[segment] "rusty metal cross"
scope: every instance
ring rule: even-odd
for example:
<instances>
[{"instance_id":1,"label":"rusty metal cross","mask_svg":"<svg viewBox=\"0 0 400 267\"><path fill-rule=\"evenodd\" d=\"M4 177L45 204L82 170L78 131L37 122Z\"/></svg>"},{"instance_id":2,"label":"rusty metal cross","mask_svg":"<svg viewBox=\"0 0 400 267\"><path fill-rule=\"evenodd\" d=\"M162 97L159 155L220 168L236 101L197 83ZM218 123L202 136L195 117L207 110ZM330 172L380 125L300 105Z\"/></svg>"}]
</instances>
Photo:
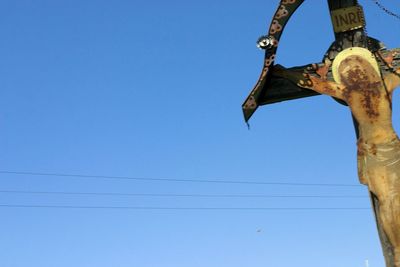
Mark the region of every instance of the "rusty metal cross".
<instances>
[{"instance_id":1,"label":"rusty metal cross","mask_svg":"<svg viewBox=\"0 0 400 267\"><path fill-rule=\"evenodd\" d=\"M358 140L358 170L360 182L368 186L387 267L400 267L400 140L392 127L392 94L394 89L400 85L400 48L387 50L380 41L366 36L364 15L362 8L356 0L328 0L333 25L335 33L335 40L324 56L321 62L298 67L286 68L280 65L274 65L275 58L281 35L288 20L304 0L282 0L274 16L267 35L259 38L258 46L266 50L264 64L260 77L244 104L242 108L247 122L259 106L289 100L321 94L332 96L339 102L349 107L352 113Z\"/></svg>"}]
</instances>

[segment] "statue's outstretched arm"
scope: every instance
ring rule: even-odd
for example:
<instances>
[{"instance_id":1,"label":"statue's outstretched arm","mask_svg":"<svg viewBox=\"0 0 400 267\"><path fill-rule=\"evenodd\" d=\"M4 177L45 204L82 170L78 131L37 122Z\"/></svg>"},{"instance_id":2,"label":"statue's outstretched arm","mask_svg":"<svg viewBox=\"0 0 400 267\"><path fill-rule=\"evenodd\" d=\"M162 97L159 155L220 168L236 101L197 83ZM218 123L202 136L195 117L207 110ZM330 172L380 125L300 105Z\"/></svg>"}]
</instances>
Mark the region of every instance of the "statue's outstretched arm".
<instances>
[{"instance_id":1,"label":"statue's outstretched arm","mask_svg":"<svg viewBox=\"0 0 400 267\"><path fill-rule=\"evenodd\" d=\"M386 86L389 92L393 92L398 86L399 88L400 82L400 69L398 69L393 73L389 73L385 75L384 80Z\"/></svg>"},{"instance_id":2,"label":"statue's outstretched arm","mask_svg":"<svg viewBox=\"0 0 400 267\"><path fill-rule=\"evenodd\" d=\"M327 74L329 67L324 64L313 64L305 66L290 68L286 68L280 65L274 66L273 73L276 76L282 77L287 79L291 81L301 88L309 89L317 92L323 94L331 96L339 99L344 100L344 87L340 85L335 82L328 79Z\"/></svg>"},{"instance_id":3,"label":"statue's outstretched arm","mask_svg":"<svg viewBox=\"0 0 400 267\"><path fill-rule=\"evenodd\" d=\"M395 48L395 49L379 51L378 54L378 58L379 58L381 62L381 66L380 66L383 71L384 81L387 88L389 92L393 92L395 88L399 87L400 85L400 48Z\"/></svg>"}]
</instances>

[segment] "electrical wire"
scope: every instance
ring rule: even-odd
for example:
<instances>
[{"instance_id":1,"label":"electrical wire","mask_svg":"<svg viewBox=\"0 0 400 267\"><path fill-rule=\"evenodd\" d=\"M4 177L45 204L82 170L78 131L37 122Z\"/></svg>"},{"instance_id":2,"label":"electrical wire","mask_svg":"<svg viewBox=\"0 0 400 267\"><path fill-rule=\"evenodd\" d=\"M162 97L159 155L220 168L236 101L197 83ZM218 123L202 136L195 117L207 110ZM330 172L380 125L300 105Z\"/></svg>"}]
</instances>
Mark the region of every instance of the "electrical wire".
<instances>
[{"instance_id":1,"label":"electrical wire","mask_svg":"<svg viewBox=\"0 0 400 267\"><path fill-rule=\"evenodd\" d=\"M125 210L228 210L241 210L254 211L271 210L269 211L278 210L294 211L296 210L303 211L307 210L311 211L336 210L370 210L370 208L349 208L343 207L323 208L301 207L296 208L266 207L210 207L162 207L140 206L83 206L61 205L22 205L4 204L0 204L0 208L33 208L66 209L102 209Z\"/></svg>"},{"instance_id":2,"label":"electrical wire","mask_svg":"<svg viewBox=\"0 0 400 267\"><path fill-rule=\"evenodd\" d=\"M284 182L271 182L249 181L222 180L206 179L187 179L165 178L149 178L139 177L119 176L97 175L72 174L58 173L31 172L14 171L0 170L0 174L19 175L42 176L66 177L77 178L101 179L122 180L127 180L144 181L151 182L149 181L169 182L179 182L202 183L231 184L263 185L298 186L309 186L332 187L362 187L358 184L344 184L334 183L330 184L322 183L306 183Z\"/></svg>"},{"instance_id":3,"label":"electrical wire","mask_svg":"<svg viewBox=\"0 0 400 267\"><path fill-rule=\"evenodd\" d=\"M174 197L197 198L368 198L368 196L344 195L282 195L250 194L168 194L146 193L127 193L105 192L77 192L55 191L35 191L13 190L0 190L0 193L11 194L20 194L61 195L72 195L95 196L116 196L139 197Z\"/></svg>"}]
</instances>

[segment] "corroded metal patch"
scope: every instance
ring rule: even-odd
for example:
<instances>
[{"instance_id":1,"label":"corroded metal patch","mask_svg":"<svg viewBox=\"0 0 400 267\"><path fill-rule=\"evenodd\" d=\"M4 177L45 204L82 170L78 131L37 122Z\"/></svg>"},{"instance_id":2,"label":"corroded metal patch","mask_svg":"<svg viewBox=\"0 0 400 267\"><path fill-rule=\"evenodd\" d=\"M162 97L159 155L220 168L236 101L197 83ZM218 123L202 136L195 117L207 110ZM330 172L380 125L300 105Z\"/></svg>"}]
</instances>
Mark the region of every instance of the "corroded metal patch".
<instances>
[{"instance_id":1,"label":"corroded metal patch","mask_svg":"<svg viewBox=\"0 0 400 267\"><path fill-rule=\"evenodd\" d=\"M243 111L246 123L257 108L262 102L261 98L265 92L265 85L270 81L271 77L270 71L272 66L274 65L274 61L279 41L285 26L291 16L296 10L305 0L281 0L278 8L275 13L274 17L269 28L268 36L273 42L273 46L268 46L265 52L265 56L264 65L260 76L256 84L242 106Z\"/></svg>"}]
</instances>

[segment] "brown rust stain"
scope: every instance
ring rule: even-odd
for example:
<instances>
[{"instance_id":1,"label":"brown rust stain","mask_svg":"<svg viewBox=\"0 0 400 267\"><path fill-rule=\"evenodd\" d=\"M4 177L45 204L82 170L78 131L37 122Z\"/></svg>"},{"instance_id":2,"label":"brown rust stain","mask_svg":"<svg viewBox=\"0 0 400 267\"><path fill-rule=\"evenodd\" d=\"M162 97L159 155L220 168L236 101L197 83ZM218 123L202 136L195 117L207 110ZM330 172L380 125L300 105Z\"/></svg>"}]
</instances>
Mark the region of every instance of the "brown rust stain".
<instances>
[{"instance_id":1,"label":"brown rust stain","mask_svg":"<svg viewBox=\"0 0 400 267\"><path fill-rule=\"evenodd\" d=\"M324 64L324 65L316 70L316 73L322 78L320 79L326 80L327 78L327 74L329 70L330 64Z\"/></svg>"},{"instance_id":2,"label":"brown rust stain","mask_svg":"<svg viewBox=\"0 0 400 267\"><path fill-rule=\"evenodd\" d=\"M288 10L287 10L285 5L281 5L275 15L275 19L280 19L289 15L289 14Z\"/></svg>"},{"instance_id":3,"label":"brown rust stain","mask_svg":"<svg viewBox=\"0 0 400 267\"><path fill-rule=\"evenodd\" d=\"M365 151L363 147L364 140L361 136L358 140L357 145L357 152L358 156L363 156L365 155Z\"/></svg>"},{"instance_id":4,"label":"brown rust stain","mask_svg":"<svg viewBox=\"0 0 400 267\"><path fill-rule=\"evenodd\" d=\"M377 148L376 144L372 144L371 147L371 151L370 151L372 155L376 156L377 154Z\"/></svg>"},{"instance_id":5,"label":"brown rust stain","mask_svg":"<svg viewBox=\"0 0 400 267\"><path fill-rule=\"evenodd\" d=\"M354 55L344 59L339 67L339 71L342 83L345 87L343 94L347 102L351 104L353 98L357 93L361 99L361 104L368 117L373 120L379 118L379 100L381 97L381 93L379 89L382 85L381 79L369 62L358 56Z\"/></svg>"},{"instance_id":6,"label":"brown rust stain","mask_svg":"<svg viewBox=\"0 0 400 267\"><path fill-rule=\"evenodd\" d=\"M331 64L330 60L326 59L324 64L312 64L306 67L305 71L303 74L304 79L299 81L298 85L304 88L308 88L318 92L322 92L325 94L333 96L337 96L341 89L338 85L332 88L332 83L329 82L327 76L330 69Z\"/></svg>"},{"instance_id":7,"label":"brown rust stain","mask_svg":"<svg viewBox=\"0 0 400 267\"><path fill-rule=\"evenodd\" d=\"M278 20L274 19L272 22L270 29L270 34L273 35L277 33L278 32L282 31L283 27L279 22Z\"/></svg>"},{"instance_id":8,"label":"brown rust stain","mask_svg":"<svg viewBox=\"0 0 400 267\"><path fill-rule=\"evenodd\" d=\"M324 64L310 64L306 69L306 74L315 73L317 74L322 81L326 81L327 79L327 75L329 71L331 65L331 61L329 59L325 59L325 60Z\"/></svg>"},{"instance_id":9,"label":"brown rust stain","mask_svg":"<svg viewBox=\"0 0 400 267\"><path fill-rule=\"evenodd\" d=\"M312 78L308 73L304 73L301 75L305 78L303 79L299 79L298 84L299 86L303 88L307 88L312 89L314 86L314 84L312 80L310 79Z\"/></svg>"}]
</instances>

